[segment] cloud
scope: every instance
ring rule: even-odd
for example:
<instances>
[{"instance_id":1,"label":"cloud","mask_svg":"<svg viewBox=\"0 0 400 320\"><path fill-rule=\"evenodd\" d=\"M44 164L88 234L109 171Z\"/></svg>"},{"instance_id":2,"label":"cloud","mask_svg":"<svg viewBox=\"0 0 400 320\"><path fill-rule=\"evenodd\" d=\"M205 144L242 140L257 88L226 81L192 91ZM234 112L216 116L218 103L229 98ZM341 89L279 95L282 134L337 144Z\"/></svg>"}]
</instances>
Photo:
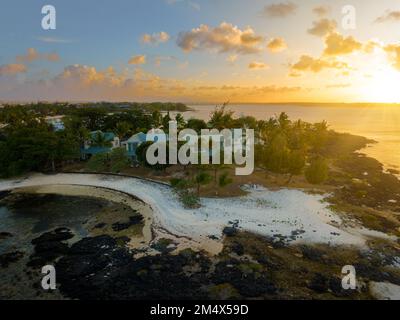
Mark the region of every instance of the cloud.
<instances>
[{"instance_id":1,"label":"cloud","mask_svg":"<svg viewBox=\"0 0 400 320\"><path fill-rule=\"evenodd\" d=\"M178 37L177 44L183 51L190 52L193 50L209 50L216 51L221 53L226 52L231 52L239 54L248 54L260 52L263 49L259 46L263 41L263 37L256 35L253 29L250 26L243 30L239 29L238 27L226 22L222 22L219 26L212 28L204 24L187 32L181 32Z\"/></svg>"},{"instance_id":2,"label":"cloud","mask_svg":"<svg viewBox=\"0 0 400 320\"><path fill-rule=\"evenodd\" d=\"M230 63L230 64L234 64L237 60L238 59L238 55L234 54L233 55L229 55L226 59L226 61Z\"/></svg>"},{"instance_id":3,"label":"cloud","mask_svg":"<svg viewBox=\"0 0 400 320\"><path fill-rule=\"evenodd\" d=\"M269 69L269 66L266 64L262 62L258 62L255 61L251 62L250 62L248 66L249 69L254 70Z\"/></svg>"},{"instance_id":4,"label":"cloud","mask_svg":"<svg viewBox=\"0 0 400 320\"><path fill-rule=\"evenodd\" d=\"M15 75L19 73L23 73L27 71L27 69L25 65L23 64L8 64L4 65L1 65L0 68L0 76L13 75Z\"/></svg>"},{"instance_id":5,"label":"cloud","mask_svg":"<svg viewBox=\"0 0 400 320\"><path fill-rule=\"evenodd\" d=\"M25 55L18 55L16 58L16 62L20 64L29 63L38 60L44 60L48 61L53 62L59 61L60 59L59 55L57 53L43 54L39 53L36 49L30 47Z\"/></svg>"},{"instance_id":6,"label":"cloud","mask_svg":"<svg viewBox=\"0 0 400 320\"><path fill-rule=\"evenodd\" d=\"M330 13L331 9L329 6L321 5L322 6L318 6L314 8L313 9L313 13L320 17L323 17Z\"/></svg>"},{"instance_id":7,"label":"cloud","mask_svg":"<svg viewBox=\"0 0 400 320\"><path fill-rule=\"evenodd\" d=\"M274 52L274 53L283 51L284 50L287 48L287 45L284 39L279 37L277 38L273 38L268 42L267 47L268 48L270 52Z\"/></svg>"},{"instance_id":8,"label":"cloud","mask_svg":"<svg viewBox=\"0 0 400 320\"><path fill-rule=\"evenodd\" d=\"M318 73L325 69L347 69L348 65L344 62L341 62L334 59L327 59L321 58L317 59L307 55L302 55L297 63L291 65L292 76L298 76L298 72L303 72L310 71L316 73Z\"/></svg>"},{"instance_id":9,"label":"cloud","mask_svg":"<svg viewBox=\"0 0 400 320\"><path fill-rule=\"evenodd\" d=\"M312 28L308 29L308 33L319 37L325 37L326 35L331 33L335 31L337 27L337 24L335 20L330 20L325 18L317 21L314 21L313 24Z\"/></svg>"},{"instance_id":10,"label":"cloud","mask_svg":"<svg viewBox=\"0 0 400 320\"><path fill-rule=\"evenodd\" d=\"M64 39L52 37L38 37L37 40L47 43L70 43L75 42L72 40Z\"/></svg>"},{"instance_id":11,"label":"cloud","mask_svg":"<svg viewBox=\"0 0 400 320\"><path fill-rule=\"evenodd\" d=\"M344 83L342 84L336 84L326 85L326 88L330 89L341 88L347 88L353 86L349 83Z\"/></svg>"},{"instance_id":12,"label":"cloud","mask_svg":"<svg viewBox=\"0 0 400 320\"><path fill-rule=\"evenodd\" d=\"M118 86L122 84L125 78L121 73L121 75L117 74L113 68L111 67L103 71L99 71L94 67L88 67L90 66L76 64L65 67L62 73L55 78L55 83L58 84L66 85L81 88L88 87L98 84L96 85Z\"/></svg>"},{"instance_id":13,"label":"cloud","mask_svg":"<svg viewBox=\"0 0 400 320\"><path fill-rule=\"evenodd\" d=\"M196 3L197 2L188 1L188 5L192 8L197 11L200 11L201 9L201 8L200 4Z\"/></svg>"},{"instance_id":14,"label":"cloud","mask_svg":"<svg viewBox=\"0 0 400 320\"><path fill-rule=\"evenodd\" d=\"M167 42L170 38L169 34L166 32L162 31L158 33L149 34L145 34L141 37L141 41L144 43L149 44L156 44L163 43Z\"/></svg>"},{"instance_id":15,"label":"cloud","mask_svg":"<svg viewBox=\"0 0 400 320\"><path fill-rule=\"evenodd\" d=\"M284 93L297 92L303 90L302 88L298 86L294 87L290 87L284 86L281 87L272 85L273 86L269 86L257 87L256 90L261 93Z\"/></svg>"},{"instance_id":16,"label":"cloud","mask_svg":"<svg viewBox=\"0 0 400 320\"><path fill-rule=\"evenodd\" d=\"M200 11L201 7L199 3L188 0L166 0L166 3L169 5L174 5L180 3L184 3L188 5L188 6L196 11Z\"/></svg>"},{"instance_id":17,"label":"cloud","mask_svg":"<svg viewBox=\"0 0 400 320\"><path fill-rule=\"evenodd\" d=\"M156 66L160 66L163 62L172 61L177 61L178 59L176 57L172 56L156 56L154 60Z\"/></svg>"},{"instance_id":18,"label":"cloud","mask_svg":"<svg viewBox=\"0 0 400 320\"><path fill-rule=\"evenodd\" d=\"M390 44L384 47L385 53L386 51L388 55L393 67L400 71L400 45Z\"/></svg>"},{"instance_id":19,"label":"cloud","mask_svg":"<svg viewBox=\"0 0 400 320\"><path fill-rule=\"evenodd\" d=\"M229 100L234 102L247 101L279 101L283 99L281 94L285 93L285 100L297 101L299 92L306 92L306 89L299 87L289 87L276 85L254 86L236 86L228 84L212 85L189 79L185 81L161 77L138 68L132 73L128 70L116 71L112 66L102 71L91 66L75 64L65 67L63 71L52 78L45 80L25 80L19 81L12 79L0 87L0 96L5 100L16 101L35 101L39 100L54 101L167 101L198 102L221 102Z\"/></svg>"},{"instance_id":20,"label":"cloud","mask_svg":"<svg viewBox=\"0 0 400 320\"><path fill-rule=\"evenodd\" d=\"M372 53L374 52L376 48L382 48L382 44L379 41L375 40L369 40L363 45L363 49L365 53Z\"/></svg>"},{"instance_id":21,"label":"cloud","mask_svg":"<svg viewBox=\"0 0 400 320\"><path fill-rule=\"evenodd\" d=\"M285 3L280 3L274 4L267 6L265 6L263 11L265 15L269 17L281 18L295 13L296 12L297 6L291 2L287 2Z\"/></svg>"},{"instance_id":22,"label":"cloud","mask_svg":"<svg viewBox=\"0 0 400 320\"><path fill-rule=\"evenodd\" d=\"M326 46L324 51L324 55L332 56L335 55L346 55L354 52L362 48L362 43L361 43L351 36L345 37L340 34L336 32L333 32L328 35L325 40L325 44Z\"/></svg>"},{"instance_id":23,"label":"cloud","mask_svg":"<svg viewBox=\"0 0 400 320\"><path fill-rule=\"evenodd\" d=\"M146 55L135 55L137 56L132 56L130 60L129 59L128 64L137 65L145 64L146 62Z\"/></svg>"},{"instance_id":24,"label":"cloud","mask_svg":"<svg viewBox=\"0 0 400 320\"><path fill-rule=\"evenodd\" d=\"M387 11L385 14L379 17L375 20L375 23L381 23L393 21L400 21L400 11Z\"/></svg>"}]
</instances>

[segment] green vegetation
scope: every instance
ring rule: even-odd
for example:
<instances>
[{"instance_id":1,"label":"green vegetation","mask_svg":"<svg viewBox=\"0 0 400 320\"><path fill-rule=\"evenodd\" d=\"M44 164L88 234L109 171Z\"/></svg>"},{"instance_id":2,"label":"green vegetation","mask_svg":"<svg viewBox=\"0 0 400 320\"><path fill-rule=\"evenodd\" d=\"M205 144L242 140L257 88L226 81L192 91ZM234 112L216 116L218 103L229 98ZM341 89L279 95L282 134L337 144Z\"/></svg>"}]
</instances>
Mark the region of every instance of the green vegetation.
<instances>
[{"instance_id":1,"label":"green vegetation","mask_svg":"<svg viewBox=\"0 0 400 320\"><path fill-rule=\"evenodd\" d=\"M89 160L86 165L89 171L96 172L109 172L118 173L130 165L130 161L125 148L114 148L109 154L103 153L96 154L92 156Z\"/></svg>"},{"instance_id":2,"label":"green vegetation","mask_svg":"<svg viewBox=\"0 0 400 320\"><path fill-rule=\"evenodd\" d=\"M93 136L92 131L112 132L122 140L129 138L134 134L156 128L167 130L169 121L174 117L169 111L184 111L186 106L178 104L163 104L101 103L95 104L40 103L25 105L6 106L0 110L0 178L16 176L33 171L44 172L56 172L60 170L85 170L95 172L122 172L151 177L156 174L163 181L175 177L171 182L184 206L188 208L196 208L200 205L199 196L231 196L243 194L240 185L251 183L282 187L286 184L307 189L317 184L319 189L331 192L330 202L338 212L343 211L357 219L370 228L395 235L400 234L398 217L400 198L400 181L392 174L385 172L378 161L355 152L373 141L358 136L331 131L325 121L312 124L300 120L292 121L285 112L265 120L258 120L250 116L237 117L224 105L215 109L208 121L193 118L186 121L180 113L175 116L179 129L190 128L199 133L205 128L228 129L237 128L254 129L256 138L255 153L256 170L252 176L246 178L233 176L234 166L221 164L173 166L166 164L150 165L146 159L146 152L152 142L143 143L135 150L140 169L133 168L124 148L110 149L110 142L101 134ZM100 149L88 160L83 161L80 152L90 137L92 146ZM57 131L46 116L61 116L64 128Z\"/></svg>"},{"instance_id":3,"label":"green vegetation","mask_svg":"<svg viewBox=\"0 0 400 320\"><path fill-rule=\"evenodd\" d=\"M107 154L101 153L102 154L97 154L92 156L90 160L88 161L86 167L87 165L88 170L94 172L99 172L106 171L108 166L107 167L108 158Z\"/></svg>"},{"instance_id":4,"label":"green vegetation","mask_svg":"<svg viewBox=\"0 0 400 320\"><path fill-rule=\"evenodd\" d=\"M110 156L110 166L111 172L117 173L121 171L130 165L130 160L128 156L127 152L125 148L116 148L111 151Z\"/></svg>"},{"instance_id":5,"label":"green vegetation","mask_svg":"<svg viewBox=\"0 0 400 320\"><path fill-rule=\"evenodd\" d=\"M2 129L0 136L0 177L9 177L21 174L32 170L45 171L55 171L57 167L69 161L79 159L79 143L69 131L58 132L54 132L50 125L41 120L29 119L29 121L13 121L13 125L9 125Z\"/></svg>"},{"instance_id":6,"label":"green vegetation","mask_svg":"<svg viewBox=\"0 0 400 320\"><path fill-rule=\"evenodd\" d=\"M207 173L203 171L197 174L194 179L197 187L197 195L200 196L200 187L208 184L212 181L212 177Z\"/></svg>"},{"instance_id":7,"label":"green vegetation","mask_svg":"<svg viewBox=\"0 0 400 320\"><path fill-rule=\"evenodd\" d=\"M185 208L189 209L198 208L200 205L199 197L198 196L194 191L194 184L193 180L185 179L174 178L170 180L171 185L179 197L179 199Z\"/></svg>"},{"instance_id":8,"label":"green vegetation","mask_svg":"<svg viewBox=\"0 0 400 320\"><path fill-rule=\"evenodd\" d=\"M326 161L326 160L321 157L318 157L312 160L310 165L307 169L305 173L307 181L313 184L320 184L326 181L328 177L328 165Z\"/></svg>"}]
</instances>

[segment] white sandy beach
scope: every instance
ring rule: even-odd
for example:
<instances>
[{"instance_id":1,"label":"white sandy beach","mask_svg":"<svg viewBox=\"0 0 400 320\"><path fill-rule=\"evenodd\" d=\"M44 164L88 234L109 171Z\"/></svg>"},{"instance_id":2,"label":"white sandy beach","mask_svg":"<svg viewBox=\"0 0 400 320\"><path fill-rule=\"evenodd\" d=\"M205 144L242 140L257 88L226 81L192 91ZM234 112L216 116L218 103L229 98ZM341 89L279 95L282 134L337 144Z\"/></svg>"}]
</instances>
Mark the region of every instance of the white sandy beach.
<instances>
[{"instance_id":1,"label":"white sandy beach","mask_svg":"<svg viewBox=\"0 0 400 320\"><path fill-rule=\"evenodd\" d=\"M222 247L222 230L231 223L237 221L240 229L266 236L291 237L293 232L298 233L297 238L290 243L321 243L335 245L352 245L362 247L368 237L390 238L382 233L357 227L346 227L341 219L328 208L328 204L323 201L324 195L311 195L301 191L284 189L277 191L270 191L263 188L248 189L248 195L236 198L222 199L201 199L202 208L194 210L184 209L173 192L169 187L133 178L103 175L71 174L43 175L37 174L21 180L0 180L0 191L23 187L61 185L74 185L93 186L113 189L133 195L141 199L151 206L153 210L153 222L152 229L156 239L161 237L174 239L180 249L187 247L203 249L211 253L218 253ZM214 235L218 240L209 239Z\"/></svg>"}]
</instances>

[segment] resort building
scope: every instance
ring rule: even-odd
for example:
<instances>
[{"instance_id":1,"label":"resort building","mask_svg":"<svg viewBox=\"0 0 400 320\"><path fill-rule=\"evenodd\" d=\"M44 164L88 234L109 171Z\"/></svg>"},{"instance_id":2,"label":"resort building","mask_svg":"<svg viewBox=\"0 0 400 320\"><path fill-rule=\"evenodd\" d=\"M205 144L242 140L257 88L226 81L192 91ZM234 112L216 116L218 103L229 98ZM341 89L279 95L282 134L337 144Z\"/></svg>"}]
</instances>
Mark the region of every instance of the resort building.
<instances>
[{"instance_id":1,"label":"resort building","mask_svg":"<svg viewBox=\"0 0 400 320\"><path fill-rule=\"evenodd\" d=\"M136 161L137 157L136 152L138 147L143 143L147 141L152 141L156 142L158 141L162 141L166 142L168 138L168 135L166 135L161 131L157 129L152 129L151 131L146 134L142 132L140 132L132 136L128 139L122 142L121 141L121 146L126 148L128 155L131 159L132 161Z\"/></svg>"},{"instance_id":2,"label":"resort building","mask_svg":"<svg viewBox=\"0 0 400 320\"><path fill-rule=\"evenodd\" d=\"M104 132L100 131L94 131L89 134L90 138L85 141L84 145L81 149L81 155L83 159L87 159L96 154L107 153L111 151L112 149L120 147L120 139L114 133L110 132Z\"/></svg>"}]
</instances>

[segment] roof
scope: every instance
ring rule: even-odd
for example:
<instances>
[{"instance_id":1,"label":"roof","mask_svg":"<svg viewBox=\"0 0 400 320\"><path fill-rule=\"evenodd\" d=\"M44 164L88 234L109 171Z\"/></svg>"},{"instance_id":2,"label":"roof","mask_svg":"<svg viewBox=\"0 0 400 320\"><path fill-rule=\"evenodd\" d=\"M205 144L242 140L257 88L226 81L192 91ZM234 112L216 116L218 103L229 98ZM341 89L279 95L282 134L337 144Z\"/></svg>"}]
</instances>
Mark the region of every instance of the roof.
<instances>
[{"instance_id":1,"label":"roof","mask_svg":"<svg viewBox=\"0 0 400 320\"><path fill-rule=\"evenodd\" d=\"M81 148L81 153L83 154L92 155L104 153L108 153L109 152L111 148L107 147L91 147L87 149Z\"/></svg>"},{"instance_id":2,"label":"roof","mask_svg":"<svg viewBox=\"0 0 400 320\"><path fill-rule=\"evenodd\" d=\"M127 140L122 143L142 143L146 141L146 134L142 133L144 132L140 132L136 134L131 136L128 140Z\"/></svg>"},{"instance_id":3,"label":"roof","mask_svg":"<svg viewBox=\"0 0 400 320\"><path fill-rule=\"evenodd\" d=\"M90 132L90 135L91 139L95 139L98 134L100 134L104 136L105 140L110 141L115 140L113 139L117 136L113 133L111 132L103 132L99 130L95 131Z\"/></svg>"}]
</instances>

